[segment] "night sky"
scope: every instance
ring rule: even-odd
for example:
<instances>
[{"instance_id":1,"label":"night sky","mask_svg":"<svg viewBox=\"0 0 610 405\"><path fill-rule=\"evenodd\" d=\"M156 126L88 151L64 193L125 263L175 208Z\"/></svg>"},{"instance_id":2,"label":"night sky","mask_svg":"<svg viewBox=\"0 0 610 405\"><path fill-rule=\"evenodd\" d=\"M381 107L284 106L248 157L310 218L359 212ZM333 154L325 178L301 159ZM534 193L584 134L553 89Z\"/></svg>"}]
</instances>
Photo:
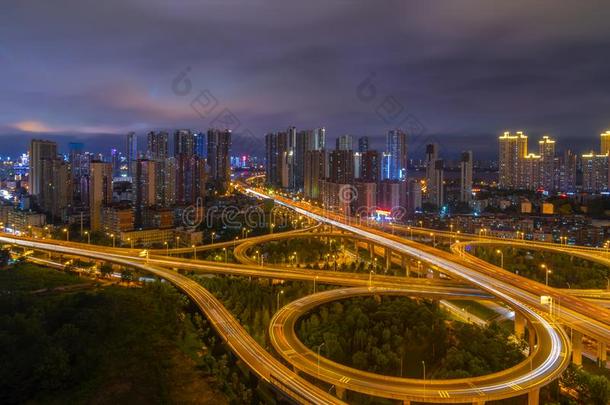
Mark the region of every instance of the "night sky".
<instances>
[{"instance_id":1,"label":"night sky","mask_svg":"<svg viewBox=\"0 0 610 405\"><path fill-rule=\"evenodd\" d=\"M394 126L407 126L415 155L428 140L438 140L446 157L456 156L461 149L472 148L479 157L496 157L497 135L506 130L523 130L530 135L530 147L543 133L558 138L560 149L571 147L580 152L598 145L599 133L610 128L610 3L554 1L378 1L336 0L279 1L79 0L3 0L0 8L0 155L22 152L29 138L34 136L61 141L83 139L88 149L105 152L112 146L124 147L124 134L132 130L142 136L151 129L190 128L203 131L229 113L234 132L246 137L233 143L236 153L248 148L259 154L264 134L294 125L298 128L326 127L330 142L343 133L375 137L375 146L381 148L384 133ZM187 68L190 89L174 79ZM372 78L373 88L362 83Z\"/></svg>"}]
</instances>

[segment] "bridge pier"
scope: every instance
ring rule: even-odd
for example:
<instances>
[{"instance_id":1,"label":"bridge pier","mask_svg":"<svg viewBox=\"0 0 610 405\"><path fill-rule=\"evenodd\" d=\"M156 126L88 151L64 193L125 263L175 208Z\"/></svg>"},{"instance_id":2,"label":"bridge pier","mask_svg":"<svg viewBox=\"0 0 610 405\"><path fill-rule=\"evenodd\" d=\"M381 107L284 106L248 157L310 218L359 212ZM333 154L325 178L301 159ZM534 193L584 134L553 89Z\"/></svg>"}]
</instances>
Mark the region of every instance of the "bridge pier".
<instances>
[{"instance_id":1,"label":"bridge pier","mask_svg":"<svg viewBox=\"0 0 610 405\"><path fill-rule=\"evenodd\" d=\"M384 254L385 258L385 270L386 272L390 269L391 265L392 252L389 248L385 248Z\"/></svg>"},{"instance_id":2,"label":"bridge pier","mask_svg":"<svg viewBox=\"0 0 610 405\"><path fill-rule=\"evenodd\" d=\"M528 405L539 405L539 395L540 389L538 388L536 388L528 392Z\"/></svg>"},{"instance_id":3,"label":"bridge pier","mask_svg":"<svg viewBox=\"0 0 610 405\"><path fill-rule=\"evenodd\" d=\"M370 259L371 261L373 260L375 256L374 245L372 243L368 243L368 247Z\"/></svg>"},{"instance_id":4,"label":"bridge pier","mask_svg":"<svg viewBox=\"0 0 610 405\"><path fill-rule=\"evenodd\" d=\"M583 344L582 342L583 334L573 329L572 330L572 363L576 365L582 365L582 348Z\"/></svg>"},{"instance_id":5,"label":"bridge pier","mask_svg":"<svg viewBox=\"0 0 610 405\"><path fill-rule=\"evenodd\" d=\"M525 317L521 314L519 312L515 311L514 324L514 331L516 337L520 339L524 338L525 331L526 321Z\"/></svg>"},{"instance_id":6,"label":"bridge pier","mask_svg":"<svg viewBox=\"0 0 610 405\"><path fill-rule=\"evenodd\" d=\"M607 346L605 342L598 341L598 347L597 360L598 366L604 368L606 367L607 359Z\"/></svg>"},{"instance_id":7,"label":"bridge pier","mask_svg":"<svg viewBox=\"0 0 610 405\"><path fill-rule=\"evenodd\" d=\"M340 387L336 386L335 387L336 395L338 398L343 400L345 396L345 388Z\"/></svg>"}]
</instances>

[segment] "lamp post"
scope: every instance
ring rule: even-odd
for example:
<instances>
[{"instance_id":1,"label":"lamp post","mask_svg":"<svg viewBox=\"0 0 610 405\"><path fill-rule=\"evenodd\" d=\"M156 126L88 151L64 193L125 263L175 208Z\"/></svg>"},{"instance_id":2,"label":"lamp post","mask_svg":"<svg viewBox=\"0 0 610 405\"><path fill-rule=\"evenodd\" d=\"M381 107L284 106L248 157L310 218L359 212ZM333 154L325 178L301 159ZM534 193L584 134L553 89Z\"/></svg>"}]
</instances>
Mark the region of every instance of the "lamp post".
<instances>
[{"instance_id":1,"label":"lamp post","mask_svg":"<svg viewBox=\"0 0 610 405\"><path fill-rule=\"evenodd\" d=\"M297 252L295 251L293 252L294 258L294 266L297 267L298 263L298 259Z\"/></svg>"},{"instance_id":2,"label":"lamp post","mask_svg":"<svg viewBox=\"0 0 610 405\"><path fill-rule=\"evenodd\" d=\"M195 244L192 245L193 250L194 260L197 260L197 248Z\"/></svg>"},{"instance_id":3,"label":"lamp post","mask_svg":"<svg viewBox=\"0 0 610 405\"><path fill-rule=\"evenodd\" d=\"M214 241L216 233L214 232L211 233L211 239L213 245L214 243Z\"/></svg>"},{"instance_id":4,"label":"lamp post","mask_svg":"<svg viewBox=\"0 0 610 405\"><path fill-rule=\"evenodd\" d=\"M430 235L432 238L433 243L433 247L435 247L436 243L435 245L435 235L432 231L430 234Z\"/></svg>"},{"instance_id":5,"label":"lamp post","mask_svg":"<svg viewBox=\"0 0 610 405\"><path fill-rule=\"evenodd\" d=\"M169 255L169 245L167 241L164 241L164 244L166 248L166 255Z\"/></svg>"},{"instance_id":6,"label":"lamp post","mask_svg":"<svg viewBox=\"0 0 610 405\"><path fill-rule=\"evenodd\" d=\"M499 248L498 250L497 248L496 253L500 255L501 261L501 267L503 270L504 266L504 258L503 253Z\"/></svg>"},{"instance_id":7,"label":"lamp post","mask_svg":"<svg viewBox=\"0 0 610 405\"><path fill-rule=\"evenodd\" d=\"M277 304L276 309L277 307L276 312L279 311L279 305L280 295L283 295L285 291L281 290L277 293L276 298L277 301L276 306Z\"/></svg>"},{"instance_id":8,"label":"lamp post","mask_svg":"<svg viewBox=\"0 0 610 405\"><path fill-rule=\"evenodd\" d=\"M68 228L64 228L63 231L65 234L66 232L66 241L69 241L69 230Z\"/></svg>"},{"instance_id":9,"label":"lamp post","mask_svg":"<svg viewBox=\"0 0 610 405\"><path fill-rule=\"evenodd\" d=\"M547 264L541 264L541 269L542 267L545 271L545 283L547 287L548 285L549 274L552 273L551 269L550 269L545 265Z\"/></svg>"},{"instance_id":10,"label":"lamp post","mask_svg":"<svg viewBox=\"0 0 610 405\"><path fill-rule=\"evenodd\" d=\"M225 256L225 263L228 263L228 253L226 249L227 248L222 248L223 251Z\"/></svg>"},{"instance_id":11,"label":"lamp post","mask_svg":"<svg viewBox=\"0 0 610 405\"><path fill-rule=\"evenodd\" d=\"M176 248L179 248L180 242L180 236L176 236Z\"/></svg>"},{"instance_id":12,"label":"lamp post","mask_svg":"<svg viewBox=\"0 0 610 405\"><path fill-rule=\"evenodd\" d=\"M321 347L325 345L325 342L324 342L319 345L318 344L317 353L317 374L319 377L320 363L320 351Z\"/></svg>"},{"instance_id":13,"label":"lamp post","mask_svg":"<svg viewBox=\"0 0 610 405\"><path fill-rule=\"evenodd\" d=\"M115 234L111 234L110 236L112 239L113 248L117 247L115 245Z\"/></svg>"},{"instance_id":14,"label":"lamp post","mask_svg":"<svg viewBox=\"0 0 610 405\"><path fill-rule=\"evenodd\" d=\"M89 231L85 231L84 233L87 237L87 243L90 244L90 235Z\"/></svg>"},{"instance_id":15,"label":"lamp post","mask_svg":"<svg viewBox=\"0 0 610 405\"><path fill-rule=\"evenodd\" d=\"M235 250L237 241L239 238L237 235L234 239L233 245L233 249Z\"/></svg>"},{"instance_id":16,"label":"lamp post","mask_svg":"<svg viewBox=\"0 0 610 405\"><path fill-rule=\"evenodd\" d=\"M373 269L372 271L371 269L369 276L369 287L372 287L372 276L374 273Z\"/></svg>"}]
</instances>

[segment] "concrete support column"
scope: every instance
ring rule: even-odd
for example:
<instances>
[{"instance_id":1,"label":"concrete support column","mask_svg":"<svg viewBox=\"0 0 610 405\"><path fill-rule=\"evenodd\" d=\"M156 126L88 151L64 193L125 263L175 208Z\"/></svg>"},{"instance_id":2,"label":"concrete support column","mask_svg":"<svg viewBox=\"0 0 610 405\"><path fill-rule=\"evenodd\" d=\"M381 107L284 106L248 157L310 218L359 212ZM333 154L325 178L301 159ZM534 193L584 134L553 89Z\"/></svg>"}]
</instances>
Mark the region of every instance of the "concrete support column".
<instances>
[{"instance_id":1,"label":"concrete support column","mask_svg":"<svg viewBox=\"0 0 610 405\"><path fill-rule=\"evenodd\" d=\"M401 258L401 269L402 267L405 271L406 278L410 276L410 266L407 260L406 256L402 255Z\"/></svg>"},{"instance_id":2,"label":"concrete support column","mask_svg":"<svg viewBox=\"0 0 610 405\"><path fill-rule=\"evenodd\" d=\"M392 252L389 248L385 248L384 254L385 258L385 270L387 271L390 269L391 265Z\"/></svg>"},{"instance_id":3,"label":"concrete support column","mask_svg":"<svg viewBox=\"0 0 610 405\"><path fill-rule=\"evenodd\" d=\"M481 401L477 401L473 402L473 405L485 405L486 401L484 400L479 400Z\"/></svg>"},{"instance_id":4,"label":"concrete support column","mask_svg":"<svg viewBox=\"0 0 610 405\"><path fill-rule=\"evenodd\" d=\"M536 346L536 334L533 328L528 325L528 329L527 327L528 333L528 341L530 348L530 354L534 349L535 344Z\"/></svg>"},{"instance_id":5,"label":"concrete support column","mask_svg":"<svg viewBox=\"0 0 610 405\"><path fill-rule=\"evenodd\" d=\"M374 245L372 243L368 243L369 257L370 255L371 262L375 256Z\"/></svg>"},{"instance_id":6,"label":"concrete support column","mask_svg":"<svg viewBox=\"0 0 610 405\"><path fill-rule=\"evenodd\" d=\"M336 396L340 399L344 399L345 395L345 388L340 387L336 386L335 388L336 392Z\"/></svg>"},{"instance_id":7,"label":"concrete support column","mask_svg":"<svg viewBox=\"0 0 610 405\"><path fill-rule=\"evenodd\" d=\"M528 392L528 405L539 405L539 391L540 391L539 387Z\"/></svg>"},{"instance_id":8,"label":"concrete support column","mask_svg":"<svg viewBox=\"0 0 610 405\"><path fill-rule=\"evenodd\" d=\"M582 345L583 347L582 338L583 337L582 333L572 329L572 362L576 365L582 365Z\"/></svg>"},{"instance_id":9,"label":"concrete support column","mask_svg":"<svg viewBox=\"0 0 610 405\"><path fill-rule=\"evenodd\" d=\"M523 339L525 332L526 320L524 316L520 313L519 312L515 312L514 326L515 334L519 339Z\"/></svg>"},{"instance_id":10,"label":"concrete support column","mask_svg":"<svg viewBox=\"0 0 610 405\"><path fill-rule=\"evenodd\" d=\"M607 359L607 346L605 342L598 341L598 345L597 362L599 367L603 367L604 368L606 367Z\"/></svg>"}]
</instances>

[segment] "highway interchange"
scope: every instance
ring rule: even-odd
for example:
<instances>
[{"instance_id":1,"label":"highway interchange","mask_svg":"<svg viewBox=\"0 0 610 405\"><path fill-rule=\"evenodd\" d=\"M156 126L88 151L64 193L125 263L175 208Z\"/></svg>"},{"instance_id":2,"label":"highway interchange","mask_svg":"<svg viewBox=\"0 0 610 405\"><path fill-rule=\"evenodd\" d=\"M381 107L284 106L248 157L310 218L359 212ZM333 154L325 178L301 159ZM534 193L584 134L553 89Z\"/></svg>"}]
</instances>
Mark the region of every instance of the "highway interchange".
<instances>
[{"instance_id":1,"label":"highway interchange","mask_svg":"<svg viewBox=\"0 0 610 405\"><path fill-rule=\"evenodd\" d=\"M277 235L248 238L242 246L235 249L235 257L247 265L217 263L163 256L166 251L156 251L148 260L135 256L133 249L112 249L68 242L34 240L22 237L2 236L0 241L26 247L107 261L144 270L170 281L187 294L206 315L234 353L258 375L289 397L299 403L341 403L340 399L318 388L287 367L256 343L239 323L212 294L192 279L178 274L174 269L188 269L196 272L310 281L352 287L311 295L302 299L303 308L311 308L330 299L338 299L350 294L380 294L444 296L468 296L488 299L493 296L509 305L526 318L536 335L538 343L532 356L525 362L508 370L470 380L470 384L460 380L414 380L372 375L322 359L319 373L311 352L295 338L293 327L301 312L295 310L296 301L282 308L274 318L270 331L275 349L292 367L337 387L388 398L441 403L466 402L482 403L486 400L506 398L528 393L531 405L537 403L537 390L557 377L569 363L570 340L559 323L583 330L593 337L610 342L610 313L598 306L551 288L541 288L539 283L532 282L466 255L461 244L455 244L454 253L444 252L371 227L356 224L344 218L280 196L266 194L261 190L243 186L243 191L261 198L273 198L276 203L307 217L315 222L330 225L336 230L348 232L347 236L370 242L423 261L449 275L453 281L384 276L260 265L248 257L247 251L256 244L278 239ZM540 304L540 294L551 295L562 302L561 313L548 314L548 308ZM171 251L176 254L231 247L237 243L233 241ZM334 232L321 232L320 237L339 236ZM293 236L300 236L304 231L293 231ZM595 256L594 250L581 253ZM305 231L316 231L315 226Z\"/></svg>"}]
</instances>

